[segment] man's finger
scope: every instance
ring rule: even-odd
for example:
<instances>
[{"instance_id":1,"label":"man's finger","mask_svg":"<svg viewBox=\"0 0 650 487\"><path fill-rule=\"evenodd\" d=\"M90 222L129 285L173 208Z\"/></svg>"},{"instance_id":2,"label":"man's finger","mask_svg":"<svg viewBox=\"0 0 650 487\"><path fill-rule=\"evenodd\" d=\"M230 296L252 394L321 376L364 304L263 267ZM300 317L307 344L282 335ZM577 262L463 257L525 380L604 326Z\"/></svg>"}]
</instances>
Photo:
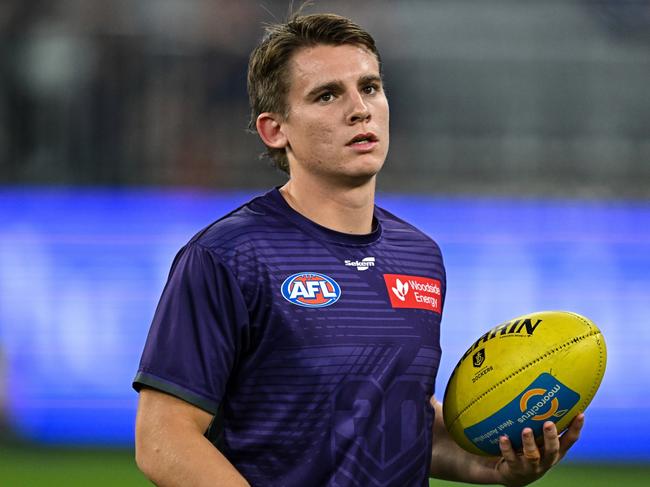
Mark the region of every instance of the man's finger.
<instances>
[{"instance_id":1,"label":"man's finger","mask_svg":"<svg viewBox=\"0 0 650 487\"><path fill-rule=\"evenodd\" d=\"M544 450L544 457L543 462L545 467L549 468L559 461L560 457L560 439L555 424L548 420L543 426Z\"/></svg>"},{"instance_id":2,"label":"man's finger","mask_svg":"<svg viewBox=\"0 0 650 487\"><path fill-rule=\"evenodd\" d=\"M526 459L532 463L536 463L540 461L541 455L534 438L533 431L529 428L525 428L522 433L523 447L523 454Z\"/></svg>"},{"instance_id":3,"label":"man's finger","mask_svg":"<svg viewBox=\"0 0 650 487\"><path fill-rule=\"evenodd\" d=\"M499 439L499 446L503 457L508 463L513 464L516 462L517 458L516 452L515 452L507 435L502 435Z\"/></svg>"},{"instance_id":4,"label":"man's finger","mask_svg":"<svg viewBox=\"0 0 650 487\"><path fill-rule=\"evenodd\" d=\"M561 436L560 441L560 454L563 456L568 450L579 438L581 430L584 424L584 413L579 413L572 421L569 426L568 430Z\"/></svg>"}]
</instances>

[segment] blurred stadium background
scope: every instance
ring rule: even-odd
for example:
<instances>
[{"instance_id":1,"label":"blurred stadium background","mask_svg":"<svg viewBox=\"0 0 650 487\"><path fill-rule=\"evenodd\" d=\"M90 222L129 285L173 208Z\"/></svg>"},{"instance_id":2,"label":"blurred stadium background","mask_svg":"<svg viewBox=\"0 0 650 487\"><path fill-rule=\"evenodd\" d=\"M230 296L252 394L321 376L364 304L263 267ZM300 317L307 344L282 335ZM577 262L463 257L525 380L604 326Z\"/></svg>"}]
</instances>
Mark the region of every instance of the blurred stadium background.
<instances>
[{"instance_id":1,"label":"blurred stadium background","mask_svg":"<svg viewBox=\"0 0 650 487\"><path fill-rule=\"evenodd\" d=\"M0 8L0 486L148 485L132 464L133 426L137 397L130 387L152 314L175 252L197 229L285 178L257 156L263 149L255 136L246 133L248 110L245 85L247 55L261 34L261 24L284 16L289 1L163 0L2 0ZM384 59L386 82L391 104L391 154L379 181L379 203L419 225L441 244L448 268L448 297L443 324L443 361L436 387L441 395L454 362L476 336L495 323L537 309L570 309L591 317L603 330L610 351L604 383L588 412L583 438L564 464L538 485L645 485L650 477L649 413L650 375L650 105L650 2L643 0L518 0L318 1L307 11L333 11L353 18L374 33Z\"/></svg>"}]
</instances>

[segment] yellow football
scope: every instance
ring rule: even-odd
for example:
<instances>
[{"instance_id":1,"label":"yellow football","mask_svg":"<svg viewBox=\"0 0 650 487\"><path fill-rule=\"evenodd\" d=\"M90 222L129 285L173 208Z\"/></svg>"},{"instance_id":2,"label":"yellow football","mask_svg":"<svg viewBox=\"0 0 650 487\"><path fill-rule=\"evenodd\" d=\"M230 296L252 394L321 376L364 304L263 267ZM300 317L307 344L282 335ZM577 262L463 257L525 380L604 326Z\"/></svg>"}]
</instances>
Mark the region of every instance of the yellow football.
<instances>
[{"instance_id":1,"label":"yellow football","mask_svg":"<svg viewBox=\"0 0 650 487\"><path fill-rule=\"evenodd\" d=\"M521 448L521 431L526 427L532 428L537 439L541 436L544 422L554 421L559 431L563 431L578 413L584 411L593 398L602 380L606 365L606 349L603 337L597 326L588 319L575 313L562 311L546 311L525 315L508 321L493 328L474 342L461 358L450 377L443 400L443 416L446 427L457 443L466 450L480 455L500 455L499 436L506 434L516 450Z\"/></svg>"}]
</instances>

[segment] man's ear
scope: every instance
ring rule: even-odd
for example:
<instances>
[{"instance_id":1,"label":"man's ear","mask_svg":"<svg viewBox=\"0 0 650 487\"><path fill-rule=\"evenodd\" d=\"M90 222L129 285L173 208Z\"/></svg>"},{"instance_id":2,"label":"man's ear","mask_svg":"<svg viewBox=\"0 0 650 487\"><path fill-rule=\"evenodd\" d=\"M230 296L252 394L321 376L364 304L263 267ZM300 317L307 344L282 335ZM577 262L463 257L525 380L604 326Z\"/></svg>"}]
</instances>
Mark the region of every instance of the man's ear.
<instances>
[{"instance_id":1,"label":"man's ear","mask_svg":"<svg viewBox=\"0 0 650 487\"><path fill-rule=\"evenodd\" d=\"M256 124L256 128L258 133L265 145L275 149L284 149L288 144L288 140L282 129L281 119L276 113L264 112L257 117Z\"/></svg>"}]
</instances>

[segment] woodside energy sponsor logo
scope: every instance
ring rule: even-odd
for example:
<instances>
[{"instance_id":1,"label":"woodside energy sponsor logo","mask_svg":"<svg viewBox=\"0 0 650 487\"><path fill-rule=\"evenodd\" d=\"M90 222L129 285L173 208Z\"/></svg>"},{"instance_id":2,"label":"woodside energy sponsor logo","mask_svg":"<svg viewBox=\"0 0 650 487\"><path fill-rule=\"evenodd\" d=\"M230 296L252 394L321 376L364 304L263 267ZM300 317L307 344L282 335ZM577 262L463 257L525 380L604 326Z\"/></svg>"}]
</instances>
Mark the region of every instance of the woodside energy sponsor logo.
<instances>
[{"instance_id":1,"label":"woodside energy sponsor logo","mask_svg":"<svg viewBox=\"0 0 650 487\"><path fill-rule=\"evenodd\" d=\"M441 313L441 289L439 280L429 278L420 276L389 274L384 274L384 278L392 308L409 308L422 309Z\"/></svg>"}]
</instances>

